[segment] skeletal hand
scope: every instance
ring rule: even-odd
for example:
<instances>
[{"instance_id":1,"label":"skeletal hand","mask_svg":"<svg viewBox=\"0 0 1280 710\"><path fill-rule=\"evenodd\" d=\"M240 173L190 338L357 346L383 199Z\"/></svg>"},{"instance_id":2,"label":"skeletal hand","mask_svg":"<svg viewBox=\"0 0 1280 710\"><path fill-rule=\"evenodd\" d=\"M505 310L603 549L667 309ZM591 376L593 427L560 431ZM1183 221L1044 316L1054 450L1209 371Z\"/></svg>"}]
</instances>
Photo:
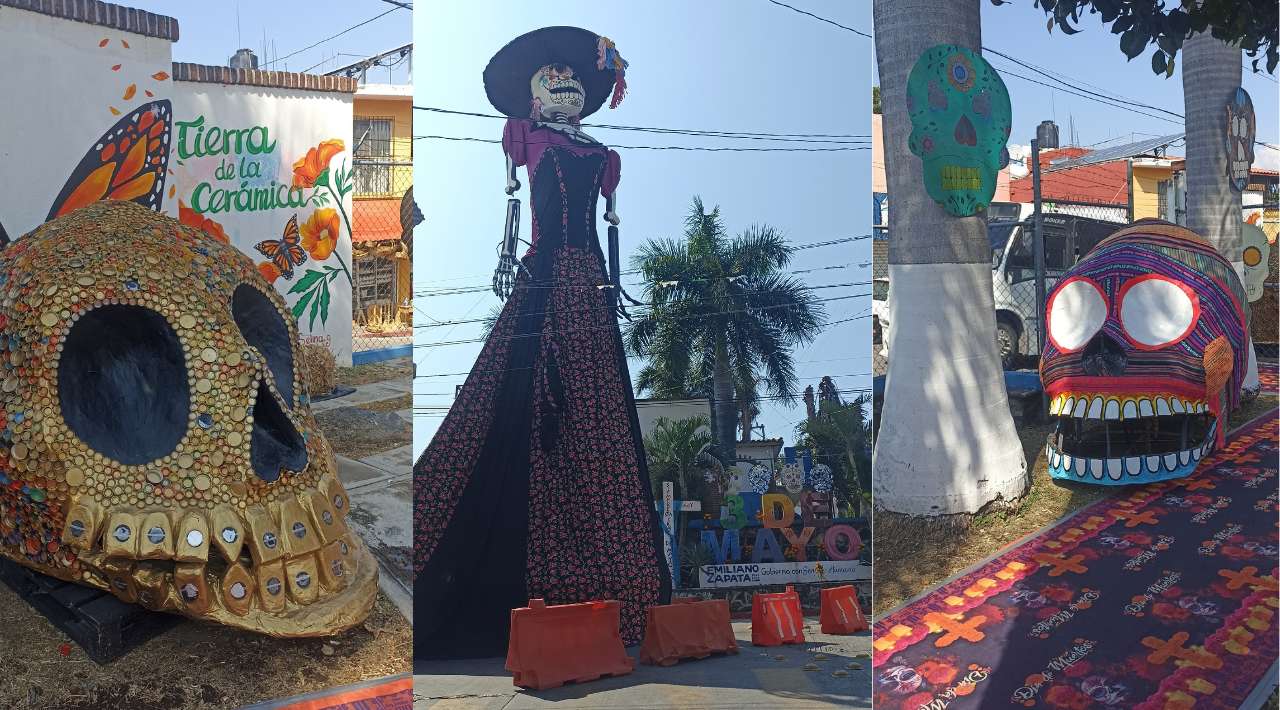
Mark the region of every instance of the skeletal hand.
<instances>
[{"instance_id":1,"label":"skeletal hand","mask_svg":"<svg viewBox=\"0 0 1280 710\"><path fill-rule=\"evenodd\" d=\"M509 178L506 183L505 192L508 196L512 195L520 189L521 185L518 179L513 178Z\"/></svg>"},{"instance_id":2,"label":"skeletal hand","mask_svg":"<svg viewBox=\"0 0 1280 710\"><path fill-rule=\"evenodd\" d=\"M620 217L614 211L610 210L605 213L604 218L607 222L615 226L620 225Z\"/></svg>"},{"instance_id":3,"label":"skeletal hand","mask_svg":"<svg viewBox=\"0 0 1280 710\"><path fill-rule=\"evenodd\" d=\"M512 291L515 279L515 256L508 254L502 254L493 277L493 290L499 299L505 301Z\"/></svg>"}]
</instances>

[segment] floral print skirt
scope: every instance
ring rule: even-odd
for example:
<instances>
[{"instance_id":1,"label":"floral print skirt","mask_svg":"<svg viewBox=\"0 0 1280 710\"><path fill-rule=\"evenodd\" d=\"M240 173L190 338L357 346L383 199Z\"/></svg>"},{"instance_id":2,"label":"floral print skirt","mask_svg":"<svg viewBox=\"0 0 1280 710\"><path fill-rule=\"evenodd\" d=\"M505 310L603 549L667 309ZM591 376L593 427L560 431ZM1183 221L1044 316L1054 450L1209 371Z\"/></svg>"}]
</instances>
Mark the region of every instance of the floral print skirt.
<instances>
[{"instance_id":1,"label":"floral print skirt","mask_svg":"<svg viewBox=\"0 0 1280 710\"><path fill-rule=\"evenodd\" d=\"M609 598L621 601L621 634L628 645L641 642L647 606L666 602L670 587L621 337L606 291L597 287L606 281L600 250L561 246L531 255L454 404L415 468L415 657L454 658L500 655L506 652L510 610L540 597L550 605Z\"/></svg>"}]
</instances>

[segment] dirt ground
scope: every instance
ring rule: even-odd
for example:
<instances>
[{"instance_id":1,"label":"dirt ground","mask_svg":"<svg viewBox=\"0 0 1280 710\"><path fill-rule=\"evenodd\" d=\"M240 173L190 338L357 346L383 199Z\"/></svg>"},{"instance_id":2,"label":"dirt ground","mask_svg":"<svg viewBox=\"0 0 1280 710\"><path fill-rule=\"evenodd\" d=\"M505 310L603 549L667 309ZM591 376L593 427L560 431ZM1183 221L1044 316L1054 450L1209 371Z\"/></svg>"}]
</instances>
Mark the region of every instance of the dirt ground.
<instances>
[{"instance_id":1,"label":"dirt ground","mask_svg":"<svg viewBox=\"0 0 1280 710\"><path fill-rule=\"evenodd\" d=\"M337 367L336 377L337 383L341 385L352 386L367 384L379 381L401 378L413 378L413 364L411 358L406 357L392 360L349 367Z\"/></svg>"},{"instance_id":2,"label":"dirt ground","mask_svg":"<svg viewBox=\"0 0 1280 710\"><path fill-rule=\"evenodd\" d=\"M924 520L877 512L874 523L874 613L877 617L972 565L992 555L1029 534L1040 530L1070 513L1118 492L1110 487L1055 481L1048 476L1044 445L1053 425L1046 423L1021 426L1019 431L1026 458L1032 471L1032 488L1028 495L1010 509L976 515L965 529L955 523ZM1234 428L1277 406L1276 396L1260 396L1231 415L1229 427Z\"/></svg>"},{"instance_id":3,"label":"dirt ground","mask_svg":"<svg viewBox=\"0 0 1280 710\"><path fill-rule=\"evenodd\" d=\"M186 620L108 665L98 665L7 587L0 584L0 647L4 647L0 676L0 707L13 709L72 710L181 710L229 708L405 672L411 669L412 631L393 604L381 596L364 624L329 641L318 639L282 640Z\"/></svg>"}]
</instances>

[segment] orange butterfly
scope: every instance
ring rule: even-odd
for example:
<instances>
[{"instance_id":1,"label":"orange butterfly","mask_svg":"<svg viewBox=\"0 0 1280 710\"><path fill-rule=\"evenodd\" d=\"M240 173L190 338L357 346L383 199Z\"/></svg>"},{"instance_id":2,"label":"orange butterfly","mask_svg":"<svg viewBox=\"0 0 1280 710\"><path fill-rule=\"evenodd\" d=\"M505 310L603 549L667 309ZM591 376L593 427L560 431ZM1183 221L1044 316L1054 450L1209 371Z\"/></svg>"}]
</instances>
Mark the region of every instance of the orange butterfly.
<instances>
[{"instance_id":1,"label":"orange butterfly","mask_svg":"<svg viewBox=\"0 0 1280 710\"><path fill-rule=\"evenodd\" d=\"M54 202L46 220L50 220L101 199L129 200L158 211L161 207L172 123L172 110L169 100L160 100L145 104L124 117L107 131L81 161Z\"/></svg>"},{"instance_id":2,"label":"orange butterfly","mask_svg":"<svg viewBox=\"0 0 1280 710\"><path fill-rule=\"evenodd\" d=\"M46 221L99 200L112 199L132 201L157 211L161 209L172 127L172 108L169 100L157 100L145 104L123 117L94 143L73 171L49 210ZM0 225L0 249L11 240Z\"/></svg>"},{"instance_id":3,"label":"orange butterfly","mask_svg":"<svg viewBox=\"0 0 1280 710\"><path fill-rule=\"evenodd\" d=\"M265 256L269 258L286 280L292 280L294 267L303 264L307 259L306 250L300 245L300 233L295 213L287 223L280 239L262 241L255 245L255 249Z\"/></svg>"}]
</instances>

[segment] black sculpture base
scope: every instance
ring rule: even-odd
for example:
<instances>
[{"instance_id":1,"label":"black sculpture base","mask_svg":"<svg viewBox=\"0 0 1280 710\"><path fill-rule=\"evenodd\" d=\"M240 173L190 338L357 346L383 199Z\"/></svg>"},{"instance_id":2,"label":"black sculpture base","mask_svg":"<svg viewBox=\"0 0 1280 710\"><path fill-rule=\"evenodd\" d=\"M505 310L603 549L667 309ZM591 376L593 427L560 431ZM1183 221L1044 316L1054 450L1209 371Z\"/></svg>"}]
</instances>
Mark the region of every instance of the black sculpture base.
<instances>
[{"instance_id":1,"label":"black sculpture base","mask_svg":"<svg viewBox=\"0 0 1280 710\"><path fill-rule=\"evenodd\" d=\"M183 617L148 610L140 606L126 603L104 591L63 581L34 571L0 557L0 579L56 627L82 648L91 659L100 664L110 663L154 637L184 621Z\"/></svg>"}]
</instances>

